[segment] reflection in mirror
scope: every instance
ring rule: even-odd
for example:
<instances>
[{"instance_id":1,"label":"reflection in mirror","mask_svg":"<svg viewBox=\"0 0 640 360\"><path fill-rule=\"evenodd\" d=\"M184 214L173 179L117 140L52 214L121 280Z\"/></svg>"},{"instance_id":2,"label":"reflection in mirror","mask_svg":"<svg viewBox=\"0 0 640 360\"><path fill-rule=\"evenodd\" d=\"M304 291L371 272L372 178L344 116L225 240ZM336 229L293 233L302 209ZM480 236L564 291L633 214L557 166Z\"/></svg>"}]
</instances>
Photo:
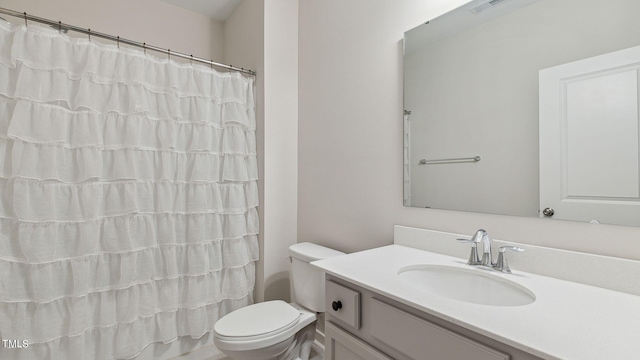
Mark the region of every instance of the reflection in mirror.
<instances>
[{"instance_id":1,"label":"reflection in mirror","mask_svg":"<svg viewBox=\"0 0 640 360\"><path fill-rule=\"evenodd\" d=\"M607 223L640 226L640 197L638 103L638 80L640 33L640 0L479 0L474 1L405 33L404 67L405 127L405 205L441 209Z\"/></svg>"}]
</instances>

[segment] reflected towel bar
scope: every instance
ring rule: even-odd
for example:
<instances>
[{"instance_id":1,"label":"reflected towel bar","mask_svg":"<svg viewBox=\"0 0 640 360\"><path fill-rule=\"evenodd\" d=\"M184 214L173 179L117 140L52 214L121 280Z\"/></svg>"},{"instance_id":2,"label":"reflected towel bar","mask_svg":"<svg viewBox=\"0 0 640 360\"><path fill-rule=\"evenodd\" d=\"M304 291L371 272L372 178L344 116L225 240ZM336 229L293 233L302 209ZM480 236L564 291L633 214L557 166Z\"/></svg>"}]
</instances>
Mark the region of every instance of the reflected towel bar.
<instances>
[{"instance_id":1,"label":"reflected towel bar","mask_svg":"<svg viewBox=\"0 0 640 360\"><path fill-rule=\"evenodd\" d=\"M433 160L422 159L419 161L419 165L436 164L440 163L453 162L477 162L481 160L481 156L477 156L473 157L458 158L440 159L431 159Z\"/></svg>"}]
</instances>

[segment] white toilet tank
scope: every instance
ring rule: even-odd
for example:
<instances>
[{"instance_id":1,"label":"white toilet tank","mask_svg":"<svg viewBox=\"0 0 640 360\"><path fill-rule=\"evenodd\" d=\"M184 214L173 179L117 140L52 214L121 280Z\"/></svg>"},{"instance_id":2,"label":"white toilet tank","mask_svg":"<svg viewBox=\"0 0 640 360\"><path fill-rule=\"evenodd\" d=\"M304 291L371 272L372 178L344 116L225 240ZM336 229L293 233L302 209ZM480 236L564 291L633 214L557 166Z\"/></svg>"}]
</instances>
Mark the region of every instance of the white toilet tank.
<instances>
[{"instance_id":1,"label":"white toilet tank","mask_svg":"<svg viewBox=\"0 0 640 360\"><path fill-rule=\"evenodd\" d=\"M325 303L324 298L325 294L324 277L324 272L310 265L311 261L319 260L346 254L345 253L315 244L307 242L293 244L289 247L289 251L291 258L291 283L293 299L294 302L312 311L319 312L325 312Z\"/></svg>"}]
</instances>

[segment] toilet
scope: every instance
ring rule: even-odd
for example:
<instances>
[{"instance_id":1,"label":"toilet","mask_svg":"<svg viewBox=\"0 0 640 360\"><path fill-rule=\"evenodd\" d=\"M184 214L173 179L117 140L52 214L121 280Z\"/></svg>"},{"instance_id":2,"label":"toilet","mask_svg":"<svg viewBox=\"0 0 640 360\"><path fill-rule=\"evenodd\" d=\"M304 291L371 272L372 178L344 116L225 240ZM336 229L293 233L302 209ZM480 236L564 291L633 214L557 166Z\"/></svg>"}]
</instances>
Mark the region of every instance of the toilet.
<instances>
[{"instance_id":1,"label":"toilet","mask_svg":"<svg viewBox=\"0 0 640 360\"><path fill-rule=\"evenodd\" d=\"M325 312L324 272L309 264L313 261L343 255L344 253L312 243L305 242L289 246L291 283L292 304L280 300L268 301L244 307L230 313L218 320L214 327L214 343L221 352L235 360L261 360L272 359L285 360L294 359L307 360L315 338L317 314Z\"/></svg>"}]
</instances>

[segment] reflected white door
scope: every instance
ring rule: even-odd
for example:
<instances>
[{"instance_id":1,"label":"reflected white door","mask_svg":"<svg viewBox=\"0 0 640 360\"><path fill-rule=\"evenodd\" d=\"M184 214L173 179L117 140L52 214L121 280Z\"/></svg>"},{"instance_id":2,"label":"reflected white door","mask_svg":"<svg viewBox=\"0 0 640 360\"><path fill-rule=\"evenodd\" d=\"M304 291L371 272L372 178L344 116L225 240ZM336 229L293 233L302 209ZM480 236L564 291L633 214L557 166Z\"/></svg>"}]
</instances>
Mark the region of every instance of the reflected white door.
<instances>
[{"instance_id":1,"label":"reflected white door","mask_svg":"<svg viewBox=\"0 0 640 360\"><path fill-rule=\"evenodd\" d=\"M544 209L553 210L552 218L582 221L598 221L603 223L629 225L640 225L640 144L639 125L640 93L639 89L640 47L632 48L542 70L539 75L540 105L540 216L544 217Z\"/></svg>"}]
</instances>

